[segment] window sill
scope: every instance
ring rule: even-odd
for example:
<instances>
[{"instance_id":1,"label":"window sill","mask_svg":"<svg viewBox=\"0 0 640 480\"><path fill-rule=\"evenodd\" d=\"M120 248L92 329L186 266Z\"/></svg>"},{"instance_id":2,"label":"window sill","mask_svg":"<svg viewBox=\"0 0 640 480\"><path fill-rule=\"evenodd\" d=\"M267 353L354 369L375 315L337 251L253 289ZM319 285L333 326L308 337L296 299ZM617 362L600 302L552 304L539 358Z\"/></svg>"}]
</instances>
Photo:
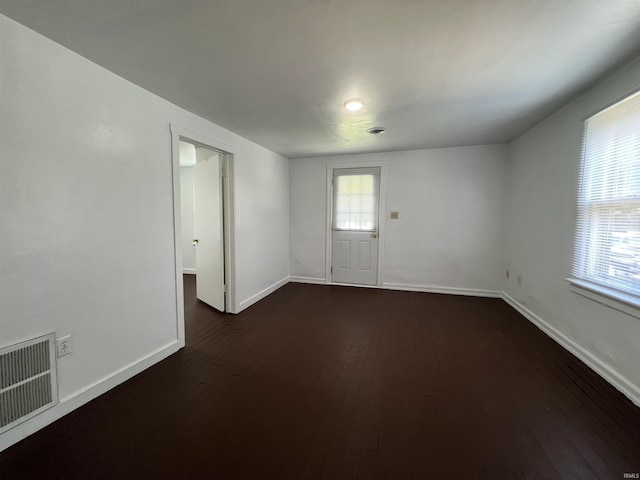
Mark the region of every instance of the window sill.
<instances>
[{"instance_id":1,"label":"window sill","mask_svg":"<svg viewBox=\"0 0 640 480\"><path fill-rule=\"evenodd\" d=\"M575 278L567 278L566 280L570 282L572 291L577 294L636 318L640 318L640 300L637 296L626 293L581 279Z\"/></svg>"}]
</instances>

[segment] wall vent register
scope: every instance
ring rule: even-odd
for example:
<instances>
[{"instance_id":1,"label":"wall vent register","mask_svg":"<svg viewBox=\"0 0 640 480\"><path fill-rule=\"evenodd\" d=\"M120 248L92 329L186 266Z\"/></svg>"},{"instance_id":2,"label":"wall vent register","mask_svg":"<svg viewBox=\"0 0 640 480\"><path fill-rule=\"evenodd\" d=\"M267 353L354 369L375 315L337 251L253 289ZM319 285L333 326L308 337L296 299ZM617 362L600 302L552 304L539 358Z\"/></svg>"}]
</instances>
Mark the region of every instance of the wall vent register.
<instances>
[{"instance_id":1,"label":"wall vent register","mask_svg":"<svg viewBox=\"0 0 640 480\"><path fill-rule=\"evenodd\" d=\"M49 408L58 403L57 382L56 376L55 335L51 334L0 349L0 434Z\"/></svg>"}]
</instances>

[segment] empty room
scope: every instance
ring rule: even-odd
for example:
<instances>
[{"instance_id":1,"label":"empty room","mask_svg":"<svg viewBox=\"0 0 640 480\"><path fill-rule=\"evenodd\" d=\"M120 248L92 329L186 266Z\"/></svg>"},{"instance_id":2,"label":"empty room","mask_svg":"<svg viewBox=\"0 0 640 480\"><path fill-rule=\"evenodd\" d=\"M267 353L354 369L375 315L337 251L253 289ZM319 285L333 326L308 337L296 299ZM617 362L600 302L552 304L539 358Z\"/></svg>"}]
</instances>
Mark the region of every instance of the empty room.
<instances>
[{"instance_id":1,"label":"empty room","mask_svg":"<svg viewBox=\"0 0 640 480\"><path fill-rule=\"evenodd\" d=\"M636 0L61 0L0 0L0 479L640 479L640 3Z\"/></svg>"}]
</instances>

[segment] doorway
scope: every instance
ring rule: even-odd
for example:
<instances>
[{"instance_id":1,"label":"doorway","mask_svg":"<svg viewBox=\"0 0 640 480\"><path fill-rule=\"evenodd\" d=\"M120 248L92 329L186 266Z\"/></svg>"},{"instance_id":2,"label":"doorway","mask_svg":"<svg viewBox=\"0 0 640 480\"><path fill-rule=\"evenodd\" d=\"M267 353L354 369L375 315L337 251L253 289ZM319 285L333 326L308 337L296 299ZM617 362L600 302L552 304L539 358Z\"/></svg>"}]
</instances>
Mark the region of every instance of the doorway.
<instances>
[{"instance_id":1,"label":"doorway","mask_svg":"<svg viewBox=\"0 0 640 480\"><path fill-rule=\"evenodd\" d=\"M184 309L183 274L195 276L197 298L218 311L233 313L237 312L235 302L233 224L233 183L232 179L234 154L232 146L171 124L173 166L174 230L178 339L184 344Z\"/></svg>"},{"instance_id":2,"label":"doorway","mask_svg":"<svg viewBox=\"0 0 640 480\"><path fill-rule=\"evenodd\" d=\"M363 168L351 168L333 169L331 181L332 190L331 203L331 282L361 285L378 285L379 229L380 189L380 167Z\"/></svg>"},{"instance_id":3,"label":"doorway","mask_svg":"<svg viewBox=\"0 0 640 480\"><path fill-rule=\"evenodd\" d=\"M180 140L181 211L182 229L183 273L196 275L196 298L219 311L225 311L224 252L224 230L222 153L203 146Z\"/></svg>"}]
</instances>

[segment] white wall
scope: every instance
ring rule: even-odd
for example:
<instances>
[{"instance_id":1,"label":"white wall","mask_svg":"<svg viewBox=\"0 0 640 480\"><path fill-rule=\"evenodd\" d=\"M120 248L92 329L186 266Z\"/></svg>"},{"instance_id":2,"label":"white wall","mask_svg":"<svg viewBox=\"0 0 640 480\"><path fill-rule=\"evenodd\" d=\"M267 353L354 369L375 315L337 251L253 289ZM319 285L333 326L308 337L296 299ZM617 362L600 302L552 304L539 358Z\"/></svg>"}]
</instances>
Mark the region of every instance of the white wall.
<instances>
[{"instance_id":1,"label":"white wall","mask_svg":"<svg viewBox=\"0 0 640 480\"><path fill-rule=\"evenodd\" d=\"M74 352L59 361L59 387L62 404L0 436L0 450L179 348L177 341L170 122L228 144L235 149L236 275L236 300L241 309L288 276L288 160L161 99L5 17L0 15L0 332L0 347L53 331L60 335L73 334Z\"/></svg>"},{"instance_id":2,"label":"white wall","mask_svg":"<svg viewBox=\"0 0 640 480\"><path fill-rule=\"evenodd\" d=\"M181 196L181 218L182 240L183 268L183 273L195 273L196 266L195 249L192 243L194 236L194 228L193 177L193 167L180 167L180 174Z\"/></svg>"},{"instance_id":3,"label":"white wall","mask_svg":"<svg viewBox=\"0 0 640 480\"><path fill-rule=\"evenodd\" d=\"M380 212L385 232L382 271L383 286L448 291L462 293L494 293L500 290L502 266L502 226L507 147L502 145L467 147L290 160L291 249L290 274L297 280L325 282L325 249L327 165L386 163L386 211ZM389 220L389 211L399 211L399 220Z\"/></svg>"},{"instance_id":4,"label":"white wall","mask_svg":"<svg viewBox=\"0 0 640 480\"><path fill-rule=\"evenodd\" d=\"M565 278L570 276L582 131L582 122L586 117L628 93L640 87L640 59L636 59L552 116L514 141L510 148L510 173L507 204L505 265L514 275L504 283L504 290L549 332L640 404L640 319L624 314L572 292ZM523 275L523 284L519 288L515 282L516 274Z\"/></svg>"}]
</instances>

